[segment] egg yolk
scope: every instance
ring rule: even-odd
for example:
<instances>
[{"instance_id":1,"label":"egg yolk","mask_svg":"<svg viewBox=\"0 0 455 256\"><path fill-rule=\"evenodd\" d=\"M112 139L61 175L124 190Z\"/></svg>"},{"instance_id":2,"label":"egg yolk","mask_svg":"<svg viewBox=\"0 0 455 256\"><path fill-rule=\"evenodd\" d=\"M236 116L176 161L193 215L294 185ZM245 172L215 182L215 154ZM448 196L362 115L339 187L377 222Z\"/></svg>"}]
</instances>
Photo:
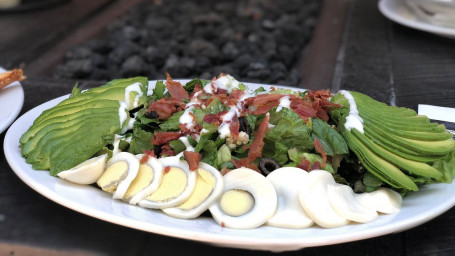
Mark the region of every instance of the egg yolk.
<instances>
[{"instance_id":1,"label":"egg yolk","mask_svg":"<svg viewBox=\"0 0 455 256\"><path fill-rule=\"evenodd\" d=\"M138 172L134 180L133 180L124 196L125 200L126 199L130 198L148 186L153 180L154 175L153 170L150 166L146 164L142 164L139 168Z\"/></svg>"},{"instance_id":2,"label":"egg yolk","mask_svg":"<svg viewBox=\"0 0 455 256\"><path fill-rule=\"evenodd\" d=\"M227 214L235 217L243 215L250 211L254 206L255 201L253 196L248 192L243 190L237 189L233 189L225 192L222 196L220 202L221 209Z\"/></svg>"},{"instance_id":3,"label":"egg yolk","mask_svg":"<svg viewBox=\"0 0 455 256\"><path fill-rule=\"evenodd\" d=\"M98 180L97 183L104 191L112 193L115 192L116 189L119 183L127 176L128 172L128 165L126 161L118 161L107 168L102 175Z\"/></svg>"},{"instance_id":4,"label":"egg yolk","mask_svg":"<svg viewBox=\"0 0 455 256\"><path fill-rule=\"evenodd\" d=\"M198 174L194 191L188 199L177 208L184 210L190 210L198 206L207 199L212 192L215 186L216 182L215 178L209 171L199 168L197 171Z\"/></svg>"},{"instance_id":5,"label":"egg yolk","mask_svg":"<svg viewBox=\"0 0 455 256\"><path fill-rule=\"evenodd\" d=\"M176 167L171 167L169 171L163 175L162 181L158 189L153 193L146 198L146 200L155 201L167 201L172 199L178 196L183 192L186 187L187 183L187 176L185 172L181 169Z\"/></svg>"}]
</instances>

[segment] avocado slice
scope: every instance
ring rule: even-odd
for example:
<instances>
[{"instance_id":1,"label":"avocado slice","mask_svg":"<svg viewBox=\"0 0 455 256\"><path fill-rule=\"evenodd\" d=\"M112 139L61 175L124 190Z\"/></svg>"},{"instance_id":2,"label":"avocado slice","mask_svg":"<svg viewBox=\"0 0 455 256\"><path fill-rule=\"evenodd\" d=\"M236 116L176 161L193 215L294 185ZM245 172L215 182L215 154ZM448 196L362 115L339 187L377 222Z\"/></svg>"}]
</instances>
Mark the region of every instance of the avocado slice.
<instances>
[{"instance_id":1,"label":"avocado slice","mask_svg":"<svg viewBox=\"0 0 455 256\"><path fill-rule=\"evenodd\" d=\"M436 179L442 177L442 173L441 173L436 169L425 163L410 160L403 158L398 155L383 148L379 146L372 141L368 139L365 135L354 129L350 131L357 139L369 149L377 155L387 161L393 164L401 169L405 170L409 173L420 176Z\"/></svg>"},{"instance_id":2,"label":"avocado slice","mask_svg":"<svg viewBox=\"0 0 455 256\"><path fill-rule=\"evenodd\" d=\"M375 153L370 150L363 144L350 132L343 127L341 130L341 133L346 139L348 146L358 157L363 166L371 173L381 180L396 188L402 188L414 191L418 191L417 185L406 175L402 171L392 164L376 155Z\"/></svg>"},{"instance_id":3,"label":"avocado slice","mask_svg":"<svg viewBox=\"0 0 455 256\"><path fill-rule=\"evenodd\" d=\"M49 132L55 129L62 128L67 128L84 121L89 117L93 116L97 114L103 115L104 114L115 113L115 111L118 111L120 105L119 102L114 101L110 101L109 103L105 103L107 107L101 108L92 108L88 107L70 115L56 117L48 120L50 122L45 122L45 125L41 125L30 131L36 132L26 143L22 145L22 149L21 152L24 157L31 151L35 148L40 139L44 136ZM107 105L112 102L113 108Z\"/></svg>"},{"instance_id":4,"label":"avocado slice","mask_svg":"<svg viewBox=\"0 0 455 256\"><path fill-rule=\"evenodd\" d=\"M94 101L89 101L85 104L77 105L73 106L68 104L69 108L61 109L60 113L49 117L49 118L38 123L34 123L21 137L20 141L23 149L24 149L24 145L29 144L29 141L35 139L36 134L39 132L44 133L43 128L44 130L53 129L48 126L53 125L54 128L57 123L67 122L72 120L81 116L88 115L96 109L115 109L119 112L120 104L118 101L110 100L92 100ZM23 155L27 154L26 150L22 150Z\"/></svg>"},{"instance_id":5,"label":"avocado slice","mask_svg":"<svg viewBox=\"0 0 455 256\"><path fill-rule=\"evenodd\" d=\"M375 127L387 133L391 133L404 138L420 140L427 141L434 141L452 139L452 134L445 132L445 129L442 125L442 131L431 128L433 129L433 131L429 130L425 131L419 131L415 129L411 129L404 127L393 125L387 122L388 123L381 122L374 118L370 118L369 116L361 115L364 122L370 123ZM416 127L421 127L420 125Z\"/></svg>"},{"instance_id":6,"label":"avocado slice","mask_svg":"<svg viewBox=\"0 0 455 256\"><path fill-rule=\"evenodd\" d=\"M104 85L98 87L92 88L75 95L72 95L67 99L61 102L59 105L73 104L78 101L85 100L97 97L108 99L123 101L125 100L125 89L129 86L136 83L140 83L140 87L143 95L145 96L147 95L148 79L145 77L133 77L135 78L116 79L111 81ZM116 90L119 89L120 93L109 91L112 89Z\"/></svg>"},{"instance_id":7,"label":"avocado slice","mask_svg":"<svg viewBox=\"0 0 455 256\"><path fill-rule=\"evenodd\" d=\"M36 164L41 164L48 168L49 168L49 156L52 152L60 150L65 145L69 144L78 147L85 143L87 135L91 133L97 133L101 132L104 135L114 134L112 133L107 133L112 130L119 131L120 127L118 113L114 112L109 114L101 112L102 116L95 114L88 116L85 120L81 118L80 122L69 127L61 127L53 130L47 133L39 140L34 149L29 152L26 159L27 163Z\"/></svg>"},{"instance_id":8,"label":"avocado slice","mask_svg":"<svg viewBox=\"0 0 455 256\"><path fill-rule=\"evenodd\" d=\"M99 120L90 123L89 127L84 127L85 132L78 132L78 136L74 137L79 141L75 145L71 143L66 143L62 145L56 150L51 152L49 157L50 165L49 167L51 175L56 175L60 172L69 169L86 160L105 147L108 143L103 137L108 135L118 133L119 129L114 119L108 121L111 124L106 124L107 120ZM104 129L99 129L100 126L104 126ZM85 122L83 126L87 126Z\"/></svg>"},{"instance_id":9,"label":"avocado slice","mask_svg":"<svg viewBox=\"0 0 455 256\"><path fill-rule=\"evenodd\" d=\"M419 116L414 110L386 105L360 93L350 92L355 101L359 115L363 121L363 133L355 129L348 130L343 126L350 111L349 101L340 93L333 96L331 101L344 107L331 110L330 114L337 124L350 149L354 152L368 171L393 187L411 190L417 190L417 186L414 181L420 183L429 181L433 179L438 180L443 176L441 172L428 164L442 158L454 149L455 143L452 139L452 135L447 132L444 126L433 123L425 116ZM400 170L406 171L407 175Z\"/></svg>"},{"instance_id":10,"label":"avocado slice","mask_svg":"<svg viewBox=\"0 0 455 256\"><path fill-rule=\"evenodd\" d=\"M133 107L146 103L147 95L148 79L144 77L113 80L105 85L82 92L74 90L70 97L52 108L43 112L34 122L27 132L22 135L20 141L23 154L34 169L51 169L51 174L55 175L59 172L71 168L88 159L108 144L106 137L123 132L122 127L128 120L129 115L128 110ZM119 122L122 109L127 118L123 124ZM128 107L122 102L130 102Z\"/></svg>"}]
</instances>

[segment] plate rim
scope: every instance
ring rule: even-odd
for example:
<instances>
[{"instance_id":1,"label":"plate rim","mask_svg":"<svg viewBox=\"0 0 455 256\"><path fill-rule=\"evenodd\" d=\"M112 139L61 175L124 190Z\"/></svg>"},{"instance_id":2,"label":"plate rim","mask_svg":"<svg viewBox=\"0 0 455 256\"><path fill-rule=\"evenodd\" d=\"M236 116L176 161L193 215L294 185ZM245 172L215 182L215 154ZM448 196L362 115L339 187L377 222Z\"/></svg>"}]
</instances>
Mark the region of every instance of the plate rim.
<instances>
[{"instance_id":1,"label":"plate rim","mask_svg":"<svg viewBox=\"0 0 455 256\"><path fill-rule=\"evenodd\" d=\"M434 25L421 20L416 17L416 20L412 20L405 17L399 14L397 10L390 8L390 5L398 5L408 9L400 0L380 0L378 3L378 7L380 11L384 16L393 21L399 24L422 31L427 32L441 36L447 37L455 39L455 28L451 28Z\"/></svg>"},{"instance_id":2,"label":"plate rim","mask_svg":"<svg viewBox=\"0 0 455 256\"><path fill-rule=\"evenodd\" d=\"M22 109L24 102L24 91L22 86L20 82L17 81L12 83L6 87L2 89L0 89L0 94L2 93L1 91L6 89L8 88L12 88L13 92L11 92L12 96L10 96L10 97L14 96L16 100L14 100L15 104L14 103L11 109L11 113L6 119L2 120L0 120L0 134L1 134L13 123L20 113ZM7 70L1 67L0 68L0 73L2 73L6 71ZM18 88L13 88L13 87L17 87Z\"/></svg>"},{"instance_id":3,"label":"plate rim","mask_svg":"<svg viewBox=\"0 0 455 256\"><path fill-rule=\"evenodd\" d=\"M202 242L225 247L275 251L281 251L296 250L308 247L312 247L336 244L361 240L406 230L422 224L442 214L455 205L455 195L427 212L417 214L396 224L387 223L387 225L375 226L371 229L358 230L353 233L347 234L343 233L317 238L300 237L298 238L286 238L272 237L241 239L228 233L217 232L215 236L213 233L203 233L203 232L160 225L148 222L145 226L143 221L119 216L111 212L107 212L92 208L64 197L60 196L45 185L33 181L33 179L26 171L32 170L30 165L28 165L28 170L22 169L20 165L25 164L25 159L21 157L19 147L19 138L22 132L19 128L21 123L26 122L23 120L31 117L33 121L37 116L31 116L34 112L41 111L54 105L60 101L68 97L68 95L64 95L36 106L25 113L14 122L8 130L5 136L4 143L4 153L7 161L11 168L20 179L35 191L47 198L65 207L80 213L108 222L139 230L172 237ZM270 87L270 85L250 83L244 83L248 86L265 86ZM294 89L295 90L305 90L300 88L284 86L275 86L277 87ZM46 172L47 176L56 180L57 183L61 179L51 176ZM455 186L455 184L434 184L437 185ZM264 227L268 229L283 229L271 227ZM118 201L119 203L134 207L125 203ZM243 231L232 231L235 233L240 233Z\"/></svg>"}]
</instances>

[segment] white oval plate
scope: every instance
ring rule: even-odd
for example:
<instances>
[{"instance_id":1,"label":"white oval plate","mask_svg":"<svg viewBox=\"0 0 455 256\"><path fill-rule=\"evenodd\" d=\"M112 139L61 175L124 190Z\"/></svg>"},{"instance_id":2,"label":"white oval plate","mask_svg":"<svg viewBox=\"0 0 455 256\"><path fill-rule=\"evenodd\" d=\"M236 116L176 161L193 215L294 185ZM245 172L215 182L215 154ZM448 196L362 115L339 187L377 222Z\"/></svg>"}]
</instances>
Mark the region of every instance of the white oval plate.
<instances>
[{"instance_id":1,"label":"white oval plate","mask_svg":"<svg viewBox=\"0 0 455 256\"><path fill-rule=\"evenodd\" d=\"M15 82L0 90L0 134L11 124L21 111L23 105L24 99L24 93L20 83L19 82ZM0 73L7 71L0 67Z\"/></svg>"},{"instance_id":2,"label":"white oval plate","mask_svg":"<svg viewBox=\"0 0 455 256\"><path fill-rule=\"evenodd\" d=\"M455 28L444 27L435 25L421 20L407 7L403 0L380 0L378 4L379 9L381 13L389 19L399 24L419 30L435 34L446 37L455 39Z\"/></svg>"},{"instance_id":3,"label":"white oval plate","mask_svg":"<svg viewBox=\"0 0 455 256\"><path fill-rule=\"evenodd\" d=\"M212 218L202 217L191 220L183 220L170 217L159 211L133 206L118 200L113 200L110 195L92 186L77 185L49 175L48 171L37 171L32 169L21 156L19 146L19 139L41 112L57 104L68 96L63 96L43 104L27 112L16 121L7 132L4 142L4 152L7 160L14 172L29 186L46 197L64 206L74 210L99 219L136 229L174 237L204 242L220 246L259 250L279 251L296 250L306 247L310 247L341 243L364 239L401 231L414 227L432 219L449 209L455 204L455 184L435 184L423 187L417 193L412 193L404 199L402 209L397 215L382 215L376 221L366 224L351 224L344 227L332 229L325 229L314 226L310 228L299 230L286 229L263 226L257 229L245 230L235 230L221 227ZM247 84L250 89L258 87L258 84Z\"/></svg>"}]
</instances>

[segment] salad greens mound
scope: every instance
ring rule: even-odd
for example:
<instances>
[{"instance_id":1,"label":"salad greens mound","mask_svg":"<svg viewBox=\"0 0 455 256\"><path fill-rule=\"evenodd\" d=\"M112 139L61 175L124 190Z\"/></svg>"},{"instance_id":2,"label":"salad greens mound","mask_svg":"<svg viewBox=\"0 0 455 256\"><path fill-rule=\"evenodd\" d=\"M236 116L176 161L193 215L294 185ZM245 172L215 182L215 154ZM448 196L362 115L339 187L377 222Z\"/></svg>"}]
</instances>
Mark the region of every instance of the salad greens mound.
<instances>
[{"instance_id":1,"label":"salad greens mound","mask_svg":"<svg viewBox=\"0 0 455 256\"><path fill-rule=\"evenodd\" d=\"M383 185L402 192L417 190L419 185L435 182L451 182L455 174L455 142L443 126L429 122L427 117L418 116L413 110L388 106L359 93L343 92L333 95L327 90L313 91L300 91L272 87L268 89L261 87L252 90L229 75L222 74L210 81L196 78L184 84L173 80L167 73L167 79L150 85L145 77L115 80L103 86L82 92L76 87L70 97L51 109L44 111L20 139L22 154L35 169L49 169L52 175L71 168L96 155L107 153L111 155L123 151L138 154L145 152L158 157L172 156L184 152L192 152L191 156L199 155L201 161L213 166L223 173L242 166L251 168L266 175L278 167L293 166L308 171L320 168L331 173L337 182L351 185L356 192L372 191Z\"/></svg>"}]
</instances>

